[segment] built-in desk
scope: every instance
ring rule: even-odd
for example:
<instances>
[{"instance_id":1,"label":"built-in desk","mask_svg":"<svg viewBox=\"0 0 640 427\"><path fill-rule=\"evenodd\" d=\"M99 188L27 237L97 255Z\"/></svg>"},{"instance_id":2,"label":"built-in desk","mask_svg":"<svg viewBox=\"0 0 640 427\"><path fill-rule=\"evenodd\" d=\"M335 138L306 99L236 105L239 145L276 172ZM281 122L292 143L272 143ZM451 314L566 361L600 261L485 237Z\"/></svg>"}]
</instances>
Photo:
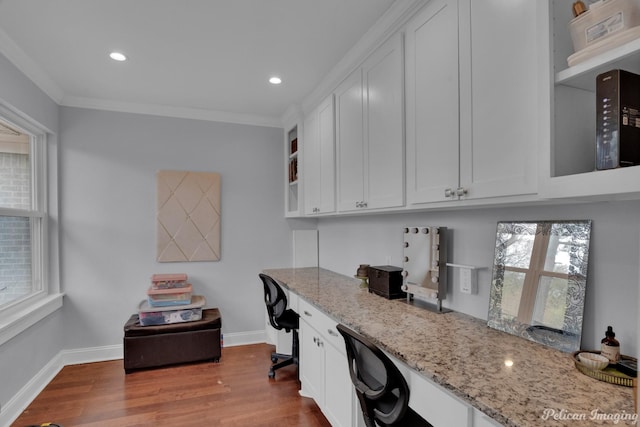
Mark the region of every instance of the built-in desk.
<instances>
[{"instance_id":1,"label":"built-in desk","mask_svg":"<svg viewBox=\"0 0 640 427\"><path fill-rule=\"evenodd\" d=\"M264 272L280 282L292 292L336 321L342 323L367 337L407 366L410 373L421 377L425 384L434 384L439 390L449 393L474 409L467 425L487 425L484 415L505 426L543 426L626 425L632 422L619 421L616 425L611 417L634 415L633 389L597 381L584 375L576 369L570 355L487 327L485 321L455 312L440 314L409 305L400 300L387 300L359 287L359 280L318 268L295 269L269 269ZM430 400L429 388L410 384L412 395L412 407ZM593 419L594 410L603 419ZM448 414L433 414L440 420ZM505 361L512 361L512 366L506 366Z\"/></svg>"}]
</instances>

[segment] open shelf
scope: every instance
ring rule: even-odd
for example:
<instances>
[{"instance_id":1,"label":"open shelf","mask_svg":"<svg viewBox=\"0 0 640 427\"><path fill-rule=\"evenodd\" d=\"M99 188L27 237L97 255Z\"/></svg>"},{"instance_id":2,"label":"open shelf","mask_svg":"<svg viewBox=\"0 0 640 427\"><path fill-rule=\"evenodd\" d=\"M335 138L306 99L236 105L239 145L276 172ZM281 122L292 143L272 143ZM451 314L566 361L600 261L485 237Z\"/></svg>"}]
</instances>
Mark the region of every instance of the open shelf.
<instances>
[{"instance_id":1,"label":"open shelf","mask_svg":"<svg viewBox=\"0 0 640 427\"><path fill-rule=\"evenodd\" d=\"M635 73L640 73L640 37L624 44L602 53L575 65L567 68L558 72L555 77L555 85L564 85L590 91L595 91L595 76L612 69L621 69Z\"/></svg>"}]
</instances>

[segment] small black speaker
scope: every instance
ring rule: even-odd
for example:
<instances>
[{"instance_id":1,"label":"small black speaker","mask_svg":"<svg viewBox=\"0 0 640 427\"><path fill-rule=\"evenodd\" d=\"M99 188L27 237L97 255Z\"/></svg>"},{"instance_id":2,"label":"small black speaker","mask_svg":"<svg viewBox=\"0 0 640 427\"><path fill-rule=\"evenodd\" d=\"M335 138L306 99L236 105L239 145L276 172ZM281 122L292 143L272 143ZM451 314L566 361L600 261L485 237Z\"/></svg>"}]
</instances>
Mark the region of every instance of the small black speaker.
<instances>
[{"instance_id":1,"label":"small black speaker","mask_svg":"<svg viewBox=\"0 0 640 427\"><path fill-rule=\"evenodd\" d=\"M640 164L640 75L621 70L611 70L597 76L596 91L596 168L599 170L638 165Z\"/></svg>"}]
</instances>

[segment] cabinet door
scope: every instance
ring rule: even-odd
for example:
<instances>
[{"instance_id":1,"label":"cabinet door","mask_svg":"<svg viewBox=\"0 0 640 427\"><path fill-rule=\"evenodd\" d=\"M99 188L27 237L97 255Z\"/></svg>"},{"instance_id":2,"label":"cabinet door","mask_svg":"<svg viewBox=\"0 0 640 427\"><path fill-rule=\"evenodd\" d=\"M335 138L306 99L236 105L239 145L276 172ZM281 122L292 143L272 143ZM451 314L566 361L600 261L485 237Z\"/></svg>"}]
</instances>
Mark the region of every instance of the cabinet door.
<instances>
[{"instance_id":1,"label":"cabinet door","mask_svg":"<svg viewBox=\"0 0 640 427\"><path fill-rule=\"evenodd\" d=\"M459 106L458 10L457 0L432 0L406 26L406 79L407 93L406 97L407 155L407 202L411 204L446 200L451 198L444 190L457 188L459 181Z\"/></svg>"},{"instance_id":2,"label":"cabinet door","mask_svg":"<svg viewBox=\"0 0 640 427\"><path fill-rule=\"evenodd\" d=\"M304 185L304 214L311 215L322 213L327 213L335 211L335 139L333 94L327 98L310 114L304 120L305 146L303 151L304 173L303 179Z\"/></svg>"},{"instance_id":3,"label":"cabinet door","mask_svg":"<svg viewBox=\"0 0 640 427\"><path fill-rule=\"evenodd\" d=\"M538 85L537 45L538 31L536 24L537 2L517 2L506 7L504 1L482 1L462 0L461 5L461 17L470 20L469 25L461 25L461 81L464 88L461 94L462 103L461 124L461 186L468 190L467 198L477 198L529 194L537 192L537 147L540 143L539 101L540 89Z\"/></svg>"},{"instance_id":4,"label":"cabinet door","mask_svg":"<svg viewBox=\"0 0 640 427\"><path fill-rule=\"evenodd\" d=\"M321 409L324 405L324 380L325 370L323 349L319 346L319 333L305 321L300 321L299 330L300 351L299 364L299 372L302 389L302 393L306 396L313 398Z\"/></svg>"},{"instance_id":5,"label":"cabinet door","mask_svg":"<svg viewBox=\"0 0 640 427\"><path fill-rule=\"evenodd\" d=\"M365 160L365 174L364 191L366 208L381 208L402 206L404 202L404 170L403 105L404 101L403 72L403 43L402 34L398 33L382 45L363 64L363 77L365 109L365 140L363 156Z\"/></svg>"},{"instance_id":6,"label":"cabinet door","mask_svg":"<svg viewBox=\"0 0 640 427\"><path fill-rule=\"evenodd\" d=\"M318 213L327 213L335 211L335 127L334 100L332 94L318 107L318 118L319 142L320 148L318 158L320 165L320 181L319 186L320 200Z\"/></svg>"},{"instance_id":7,"label":"cabinet door","mask_svg":"<svg viewBox=\"0 0 640 427\"><path fill-rule=\"evenodd\" d=\"M501 425L496 421L492 419L478 410L473 408L473 427L500 427Z\"/></svg>"},{"instance_id":8,"label":"cabinet door","mask_svg":"<svg viewBox=\"0 0 640 427\"><path fill-rule=\"evenodd\" d=\"M348 369L348 364L346 354L325 341L325 346L324 344L326 369L325 376L325 413L328 419L334 427L349 427L353 425L353 412L354 394L353 387Z\"/></svg>"},{"instance_id":9,"label":"cabinet door","mask_svg":"<svg viewBox=\"0 0 640 427\"><path fill-rule=\"evenodd\" d=\"M304 139L305 145L302 153L303 159L303 176L302 180L304 187L304 215L316 214L319 208L321 199L320 188L320 170L321 166L320 157L319 122L317 111L315 109L311 114L304 119Z\"/></svg>"},{"instance_id":10,"label":"cabinet door","mask_svg":"<svg viewBox=\"0 0 640 427\"><path fill-rule=\"evenodd\" d=\"M337 165L337 177L338 181L337 192L337 206L339 211L348 211L360 209L364 199L364 186L365 160L363 155L364 149L363 105L362 72L360 68L347 77L339 86L335 92L336 125Z\"/></svg>"}]
</instances>

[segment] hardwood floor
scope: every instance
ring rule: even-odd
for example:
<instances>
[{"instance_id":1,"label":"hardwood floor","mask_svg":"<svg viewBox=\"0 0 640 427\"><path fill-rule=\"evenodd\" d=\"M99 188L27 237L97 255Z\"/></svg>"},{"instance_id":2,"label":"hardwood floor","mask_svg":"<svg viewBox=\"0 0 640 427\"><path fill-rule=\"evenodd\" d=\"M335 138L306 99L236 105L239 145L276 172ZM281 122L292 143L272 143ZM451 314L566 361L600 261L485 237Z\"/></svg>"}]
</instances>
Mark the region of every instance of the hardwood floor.
<instances>
[{"instance_id":1,"label":"hardwood floor","mask_svg":"<svg viewBox=\"0 0 640 427\"><path fill-rule=\"evenodd\" d=\"M274 347L264 344L223 348L220 363L200 363L134 372L125 376L122 360L67 366L62 370L11 426L22 427L50 422L66 427L107 426L268 426L291 427L295 426L314 427L330 426L312 399L300 397L296 366L289 366L277 371L275 380L270 380L267 375L270 364L270 354Z\"/></svg>"}]
</instances>

